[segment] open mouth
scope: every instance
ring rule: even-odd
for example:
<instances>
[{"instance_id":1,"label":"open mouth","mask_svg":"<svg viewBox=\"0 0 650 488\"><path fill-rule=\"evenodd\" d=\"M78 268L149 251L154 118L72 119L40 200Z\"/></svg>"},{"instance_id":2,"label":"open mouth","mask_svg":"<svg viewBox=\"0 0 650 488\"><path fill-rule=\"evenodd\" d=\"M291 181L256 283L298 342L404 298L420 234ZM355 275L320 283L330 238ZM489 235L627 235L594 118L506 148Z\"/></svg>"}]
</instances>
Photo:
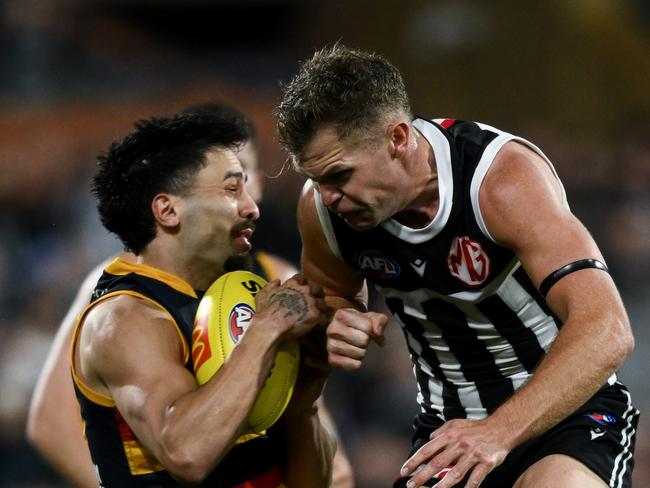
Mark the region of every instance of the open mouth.
<instances>
[{"instance_id":1,"label":"open mouth","mask_svg":"<svg viewBox=\"0 0 650 488\"><path fill-rule=\"evenodd\" d=\"M242 253L249 251L252 247L250 240L254 232L255 225L251 222L245 222L234 227L232 233L233 239L238 250Z\"/></svg>"}]
</instances>

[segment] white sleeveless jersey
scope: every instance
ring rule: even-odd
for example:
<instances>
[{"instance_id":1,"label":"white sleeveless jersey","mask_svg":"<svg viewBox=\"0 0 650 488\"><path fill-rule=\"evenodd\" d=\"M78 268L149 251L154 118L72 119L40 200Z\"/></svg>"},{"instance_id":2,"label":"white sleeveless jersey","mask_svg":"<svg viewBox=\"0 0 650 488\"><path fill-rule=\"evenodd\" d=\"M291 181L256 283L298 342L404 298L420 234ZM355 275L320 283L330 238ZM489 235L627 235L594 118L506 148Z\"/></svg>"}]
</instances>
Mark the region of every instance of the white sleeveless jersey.
<instances>
[{"instance_id":1,"label":"white sleeveless jersey","mask_svg":"<svg viewBox=\"0 0 650 488\"><path fill-rule=\"evenodd\" d=\"M436 216L428 226L418 229L409 228L391 219L372 229L360 232L352 229L339 216L323 207L318 191L314 192L320 222L332 251L376 286L403 329L411 356L418 387L418 401L423 412L437 414L444 420L455 418L483 419L527 381L557 335L561 323L552 313L510 249L498 245L490 235L483 220L479 203L479 188L499 149L506 143L514 140L526 145L543 157L557 178L552 165L539 148L527 141L484 124L448 119L425 120L417 119L412 123L424 136L433 148L438 173L440 206Z\"/></svg>"}]
</instances>

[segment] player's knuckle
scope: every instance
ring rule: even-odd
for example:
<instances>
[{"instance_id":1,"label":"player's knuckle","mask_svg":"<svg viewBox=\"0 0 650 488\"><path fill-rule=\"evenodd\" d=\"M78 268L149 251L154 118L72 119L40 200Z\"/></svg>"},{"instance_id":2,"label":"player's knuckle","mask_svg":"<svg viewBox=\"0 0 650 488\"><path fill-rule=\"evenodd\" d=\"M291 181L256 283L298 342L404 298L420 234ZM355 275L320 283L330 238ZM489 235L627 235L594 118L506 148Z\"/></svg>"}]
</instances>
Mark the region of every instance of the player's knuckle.
<instances>
[{"instance_id":1,"label":"player's knuckle","mask_svg":"<svg viewBox=\"0 0 650 488\"><path fill-rule=\"evenodd\" d=\"M334 313L334 317L336 320L343 321L347 320L349 313L347 310L343 309L339 309Z\"/></svg>"},{"instance_id":2,"label":"player's knuckle","mask_svg":"<svg viewBox=\"0 0 650 488\"><path fill-rule=\"evenodd\" d=\"M357 349L352 352L353 357L357 360L361 361L365 358L367 354L367 350L365 349Z\"/></svg>"},{"instance_id":3,"label":"player's knuckle","mask_svg":"<svg viewBox=\"0 0 650 488\"><path fill-rule=\"evenodd\" d=\"M459 435L457 438L457 442L459 446L463 449L468 449L472 447L473 445L473 439L470 437L463 435Z\"/></svg>"},{"instance_id":4,"label":"player's knuckle","mask_svg":"<svg viewBox=\"0 0 650 488\"><path fill-rule=\"evenodd\" d=\"M328 337L334 340L341 340L346 329L336 322L332 322L327 328L326 332Z\"/></svg>"},{"instance_id":5,"label":"player's knuckle","mask_svg":"<svg viewBox=\"0 0 650 488\"><path fill-rule=\"evenodd\" d=\"M361 366L361 362L353 359L347 358L346 359L346 360L341 362L341 366L343 370L350 371L354 371L358 370Z\"/></svg>"},{"instance_id":6,"label":"player's knuckle","mask_svg":"<svg viewBox=\"0 0 650 488\"><path fill-rule=\"evenodd\" d=\"M327 345L327 349L330 354L337 356L341 356L343 352L343 346L339 341L335 340L330 340Z\"/></svg>"},{"instance_id":7,"label":"player's knuckle","mask_svg":"<svg viewBox=\"0 0 650 488\"><path fill-rule=\"evenodd\" d=\"M442 432L437 438L440 442L447 443L451 443L455 441L456 440L456 436L454 432L447 430L449 431Z\"/></svg>"}]
</instances>

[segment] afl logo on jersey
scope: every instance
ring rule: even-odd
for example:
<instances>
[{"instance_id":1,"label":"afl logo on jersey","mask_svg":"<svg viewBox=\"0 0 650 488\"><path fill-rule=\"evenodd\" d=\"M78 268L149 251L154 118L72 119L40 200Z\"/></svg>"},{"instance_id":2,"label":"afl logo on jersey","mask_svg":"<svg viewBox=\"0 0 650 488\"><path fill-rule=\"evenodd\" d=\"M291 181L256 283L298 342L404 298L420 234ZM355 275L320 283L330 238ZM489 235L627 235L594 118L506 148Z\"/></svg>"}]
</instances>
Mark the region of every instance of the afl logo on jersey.
<instances>
[{"instance_id":1,"label":"afl logo on jersey","mask_svg":"<svg viewBox=\"0 0 650 488\"><path fill-rule=\"evenodd\" d=\"M364 274L372 278L383 279L390 279L397 278L400 274L401 269L398 263L382 254L380 251L370 250L372 251L365 251L356 257L356 261L359 268Z\"/></svg>"},{"instance_id":2,"label":"afl logo on jersey","mask_svg":"<svg viewBox=\"0 0 650 488\"><path fill-rule=\"evenodd\" d=\"M247 328L255 312L248 304L240 303L233 308L229 316L229 328L231 337L234 343L237 343Z\"/></svg>"},{"instance_id":3,"label":"afl logo on jersey","mask_svg":"<svg viewBox=\"0 0 650 488\"><path fill-rule=\"evenodd\" d=\"M478 286L484 283L489 275L490 269L490 262L489 258L482 248L479 242L471 240L468 236L457 237L453 240L447 260L450 273L464 283L470 286Z\"/></svg>"}]
</instances>

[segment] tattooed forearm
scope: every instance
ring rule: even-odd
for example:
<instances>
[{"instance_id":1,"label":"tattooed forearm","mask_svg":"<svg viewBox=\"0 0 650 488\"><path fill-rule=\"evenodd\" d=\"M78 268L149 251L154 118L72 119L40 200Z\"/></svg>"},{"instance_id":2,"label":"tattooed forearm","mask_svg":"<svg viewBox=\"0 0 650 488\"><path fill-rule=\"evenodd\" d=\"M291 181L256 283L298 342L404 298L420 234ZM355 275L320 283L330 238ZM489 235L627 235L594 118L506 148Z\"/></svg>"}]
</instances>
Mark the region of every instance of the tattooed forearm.
<instances>
[{"instance_id":1,"label":"tattooed forearm","mask_svg":"<svg viewBox=\"0 0 650 488\"><path fill-rule=\"evenodd\" d=\"M284 318L292 318L297 321L300 321L304 319L308 313L309 309L305 296L301 293L295 290L289 288L285 288L273 293L270 299L271 304L276 304L280 312L284 310Z\"/></svg>"}]
</instances>

